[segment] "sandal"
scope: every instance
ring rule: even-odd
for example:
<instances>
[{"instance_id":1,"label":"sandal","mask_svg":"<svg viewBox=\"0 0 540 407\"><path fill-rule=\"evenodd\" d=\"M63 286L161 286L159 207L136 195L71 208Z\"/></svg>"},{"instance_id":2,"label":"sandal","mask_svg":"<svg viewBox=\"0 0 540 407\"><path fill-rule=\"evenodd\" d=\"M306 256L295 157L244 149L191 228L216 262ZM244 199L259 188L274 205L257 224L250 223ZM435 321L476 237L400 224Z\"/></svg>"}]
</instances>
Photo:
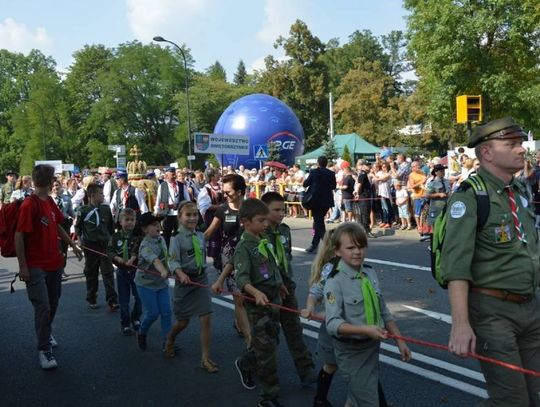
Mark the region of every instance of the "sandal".
<instances>
[{"instance_id":1,"label":"sandal","mask_svg":"<svg viewBox=\"0 0 540 407\"><path fill-rule=\"evenodd\" d=\"M174 341L167 339L163 349L164 353L167 358L174 358L175 356L175 346Z\"/></svg>"},{"instance_id":2,"label":"sandal","mask_svg":"<svg viewBox=\"0 0 540 407\"><path fill-rule=\"evenodd\" d=\"M219 370L219 368L217 364L211 360L209 359L205 359L207 360L201 360L201 368L205 370L209 373L217 373Z\"/></svg>"}]
</instances>

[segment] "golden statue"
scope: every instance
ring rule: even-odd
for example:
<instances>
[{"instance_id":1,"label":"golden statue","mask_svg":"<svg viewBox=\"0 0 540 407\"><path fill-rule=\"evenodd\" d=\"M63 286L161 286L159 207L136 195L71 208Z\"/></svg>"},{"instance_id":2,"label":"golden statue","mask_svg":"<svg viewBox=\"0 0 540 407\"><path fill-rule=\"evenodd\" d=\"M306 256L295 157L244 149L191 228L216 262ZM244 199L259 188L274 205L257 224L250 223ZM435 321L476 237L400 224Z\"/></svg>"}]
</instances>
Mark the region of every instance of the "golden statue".
<instances>
[{"instance_id":1,"label":"golden statue","mask_svg":"<svg viewBox=\"0 0 540 407\"><path fill-rule=\"evenodd\" d=\"M157 183L146 178L147 174L147 165L145 161L138 160L142 153L136 144L129 150L129 154L134 160L127 163L128 181L135 187L140 189L144 193L146 202L150 211L152 212L155 204L157 192Z\"/></svg>"}]
</instances>

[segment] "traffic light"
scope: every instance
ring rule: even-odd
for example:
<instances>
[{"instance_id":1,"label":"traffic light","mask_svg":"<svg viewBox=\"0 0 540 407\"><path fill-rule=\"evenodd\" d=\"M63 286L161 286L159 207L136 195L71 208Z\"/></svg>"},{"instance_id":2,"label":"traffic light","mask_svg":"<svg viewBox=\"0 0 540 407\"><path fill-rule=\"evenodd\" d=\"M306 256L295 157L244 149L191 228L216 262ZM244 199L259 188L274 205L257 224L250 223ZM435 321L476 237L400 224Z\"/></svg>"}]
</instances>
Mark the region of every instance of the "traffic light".
<instances>
[{"instance_id":1,"label":"traffic light","mask_svg":"<svg viewBox=\"0 0 540 407\"><path fill-rule=\"evenodd\" d=\"M478 122L483 122L482 105L482 95L461 95L456 98L457 123Z\"/></svg>"}]
</instances>

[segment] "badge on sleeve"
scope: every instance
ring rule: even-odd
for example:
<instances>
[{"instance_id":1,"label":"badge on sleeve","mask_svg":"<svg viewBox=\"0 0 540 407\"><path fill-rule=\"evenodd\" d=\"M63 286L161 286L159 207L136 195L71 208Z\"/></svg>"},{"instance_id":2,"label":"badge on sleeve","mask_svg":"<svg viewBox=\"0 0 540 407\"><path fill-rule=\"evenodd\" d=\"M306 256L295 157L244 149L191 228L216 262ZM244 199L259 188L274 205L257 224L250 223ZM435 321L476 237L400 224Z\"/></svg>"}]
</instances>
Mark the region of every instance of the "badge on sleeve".
<instances>
[{"instance_id":1,"label":"badge on sleeve","mask_svg":"<svg viewBox=\"0 0 540 407\"><path fill-rule=\"evenodd\" d=\"M457 201L452 204L452 205L450 209L450 216L455 219L461 218L465 213L466 212L466 208L465 204L461 201Z\"/></svg>"},{"instance_id":2,"label":"badge on sleeve","mask_svg":"<svg viewBox=\"0 0 540 407\"><path fill-rule=\"evenodd\" d=\"M330 304L334 304L336 299L332 292L328 292L326 295L327 302Z\"/></svg>"}]
</instances>

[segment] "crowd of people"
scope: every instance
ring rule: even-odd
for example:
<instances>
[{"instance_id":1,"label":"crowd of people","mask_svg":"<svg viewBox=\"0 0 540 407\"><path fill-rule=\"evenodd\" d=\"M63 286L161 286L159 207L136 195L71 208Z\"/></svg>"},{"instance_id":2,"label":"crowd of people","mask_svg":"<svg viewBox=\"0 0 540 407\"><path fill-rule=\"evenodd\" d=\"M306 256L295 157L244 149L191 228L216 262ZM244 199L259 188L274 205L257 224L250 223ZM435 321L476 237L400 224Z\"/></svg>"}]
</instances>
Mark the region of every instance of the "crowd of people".
<instances>
[{"instance_id":1,"label":"crowd of people","mask_svg":"<svg viewBox=\"0 0 540 407\"><path fill-rule=\"evenodd\" d=\"M268 167L258 170L209 167L204 171L171 168L149 171L144 189L136 186L125 171L104 169L101 173L68 176L55 175L52 166L36 165L30 178L9 170L0 192L0 206L22 200L15 239L21 280L26 282L29 297L34 307L40 364L43 369L54 369L58 364L51 350L59 343L51 333L69 246L79 259L85 258L86 300L90 309L98 309L98 277L101 272L107 306L120 314L120 330L123 335L136 335L138 347L143 351L153 344L147 333L154 322L160 319L160 345L166 357L175 357L175 340L195 316L199 319L201 339L201 368L212 374L220 370L211 357L211 293L234 293L235 329L245 342L247 350L234 361L242 385L249 390L255 389L254 374L261 384L260 406L280 406L276 353L279 330L283 331L302 385L317 384L314 406L330 406L327 396L334 372L341 371L348 385L348 405L377 406L386 403L378 378L378 353L381 339L401 335L383 297L375 271L363 263L369 238L374 238L373 228L417 229L421 240L429 240L435 220L451 199L450 219L460 220L468 211L460 199L469 192L463 186L469 177L490 178L485 172L510 171L502 156L495 157L489 148L497 143L518 142L523 136L512 123L508 134L494 131L473 142L478 159L469 158L461 149L449 161L449 169L437 157L427 160L416 157L411 159L386 149L371 163L360 158L354 165L341 159L332 164L322 155L315 167L305 172L297 165L285 170ZM315 254L308 298L301 312L304 317L322 319L317 351L324 364L317 374L313 358L303 341L299 315L274 306L279 305L300 310L293 273L291 231L283 221L286 216L297 217L313 216L313 241L306 251ZM510 181L521 178L524 191L538 193L540 165L524 164L524 151L516 151ZM453 325L451 341L457 354L475 348L468 331L466 336ZM474 281L476 277L445 270L450 281L452 305L456 304L454 279ZM511 239L511 227L498 220L499 238ZM219 274L215 282L209 286L207 256ZM398 347L405 362L412 357L407 345L398 339ZM465 247L460 258L447 253L447 258L472 260ZM530 235L530 221L527 225L528 247L539 238ZM496 286L477 291L495 297ZM522 213L534 201L521 198ZM167 279L176 279L172 299ZM326 223L342 223L336 228L326 231ZM324 313L316 313L317 303L324 303ZM499 216L500 208L493 204L492 216ZM472 232L471 239L486 238Z\"/></svg>"}]
</instances>

